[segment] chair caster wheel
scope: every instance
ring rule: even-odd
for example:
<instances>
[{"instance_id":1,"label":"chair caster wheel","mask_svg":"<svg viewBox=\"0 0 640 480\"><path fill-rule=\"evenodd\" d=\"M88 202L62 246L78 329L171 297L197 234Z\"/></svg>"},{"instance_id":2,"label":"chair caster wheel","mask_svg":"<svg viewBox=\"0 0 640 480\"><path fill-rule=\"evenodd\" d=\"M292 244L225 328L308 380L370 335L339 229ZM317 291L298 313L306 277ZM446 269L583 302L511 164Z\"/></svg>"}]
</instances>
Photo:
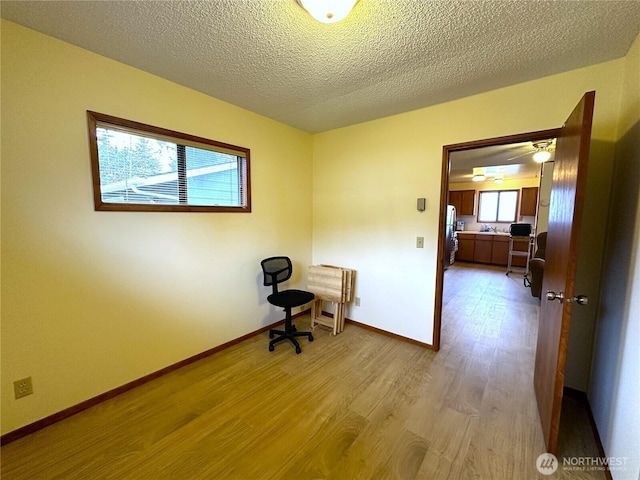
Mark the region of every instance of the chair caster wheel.
<instances>
[{"instance_id":1,"label":"chair caster wheel","mask_svg":"<svg viewBox=\"0 0 640 480\"><path fill-rule=\"evenodd\" d=\"M310 336L308 338L311 343L314 339L312 335L308 335Z\"/></svg>"},{"instance_id":2,"label":"chair caster wheel","mask_svg":"<svg viewBox=\"0 0 640 480\"><path fill-rule=\"evenodd\" d=\"M270 331L269 334L269 339L273 339L274 337L274 333Z\"/></svg>"},{"instance_id":3,"label":"chair caster wheel","mask_svg":"<svg viewBox=\"0 0 640 480\"><path fill-rule=\"evenodd\" d=\"M301 348L297 347L296 348L296 354L300 354L301 352Z\"/></svg>"},{"instance_id":4,"label":"chair caster wheel","mask_svg":"<svg viewBox=\"0 0 640 480\"><path fill-rule=\"evenodd\" d=\"M274 351L274 347L273 345L269 345L268 349L269 349L270 352L273 352Z\"/></svg>"},{"instance_id":5,"label":"chair caster wheel","mask_svg":"<svg viewBox=\"0 0 640 480\"><path fill-rule=\"evenodd\" d=\"M297 330L295 325L292 325L292 331L294 332L298 331Z\"/></svg>"}]
</instances>

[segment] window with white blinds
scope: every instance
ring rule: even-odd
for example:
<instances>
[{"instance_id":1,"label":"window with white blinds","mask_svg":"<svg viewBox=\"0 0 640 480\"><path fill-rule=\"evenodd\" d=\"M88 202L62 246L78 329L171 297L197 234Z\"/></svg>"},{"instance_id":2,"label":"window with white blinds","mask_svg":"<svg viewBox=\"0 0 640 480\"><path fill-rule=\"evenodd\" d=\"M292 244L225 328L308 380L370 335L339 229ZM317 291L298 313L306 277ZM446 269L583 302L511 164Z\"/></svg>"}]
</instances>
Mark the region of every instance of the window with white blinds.
<instances>
[{"instance_id":1,"label":"window with white blinds","mask_svg":"<svg viewBox=\"0 0 640 480\"><path fill-rule=\"evenodd\" d=\"M249 149L93 112L88 112L90 146L94 189L95 210L162 211L250 212Z\"/></svg>"}]
</instances>

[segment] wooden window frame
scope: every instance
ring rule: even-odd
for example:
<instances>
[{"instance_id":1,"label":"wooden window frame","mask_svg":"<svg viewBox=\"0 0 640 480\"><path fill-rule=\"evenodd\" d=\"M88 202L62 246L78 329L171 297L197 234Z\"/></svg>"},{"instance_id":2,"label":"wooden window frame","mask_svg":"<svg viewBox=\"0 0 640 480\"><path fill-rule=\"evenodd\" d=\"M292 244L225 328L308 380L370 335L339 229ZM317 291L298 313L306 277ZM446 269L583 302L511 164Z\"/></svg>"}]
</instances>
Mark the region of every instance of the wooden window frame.
<instances>
[{"instance_id":1,"label":"wooden window frame","mask_svg":"<svg viewBox=\"0 0 640 480\"><path fill-rule=\"evenodd\" d=\"M167 212L224 212L251 213L250 149L154 126L91 111L87 111L89 131L89 141L95 211L141 211L148 212L152 211ZM182 161L178 160L178 176L180 204L153 204L105 202L102 198L98 144L96 129L105 126L112 126L116 129L130 132L147 138L160 139L177 144L179 158L182 154ZM184 145L237 156L239 164L238 183L240 202L240 206L228 205L191 205L182 201L186 198L186 165L184 161Z\"/></svg>"},{"instance_id":2,"label":"wooden window frame","mask_svg":"<svg viewBox=\"0 0 640 480\"><path fill-rule=\"evenodd\" d=\"M484 190L478 192L478 206L477 223L506 223L510 224L516 222L518 217L518 210L520 199L520 190L516 189L507 189L503 190ZM516 202L514 212L514 216L513 220L506 221L504 220L498 220L498 216L500 207L500 197L503 192L516 192ZM480 214L482 206L482 193L498 193L498 200L496 208L496 220L484 220L480 218Z\"/></svg>"}]
</instances>

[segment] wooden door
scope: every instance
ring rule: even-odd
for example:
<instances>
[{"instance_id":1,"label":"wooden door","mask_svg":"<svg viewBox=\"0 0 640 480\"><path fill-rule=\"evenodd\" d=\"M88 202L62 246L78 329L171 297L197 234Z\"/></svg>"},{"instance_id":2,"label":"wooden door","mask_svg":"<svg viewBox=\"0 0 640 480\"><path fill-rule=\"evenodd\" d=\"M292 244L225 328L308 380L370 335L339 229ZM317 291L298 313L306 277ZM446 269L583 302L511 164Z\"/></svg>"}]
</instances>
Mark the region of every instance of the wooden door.
<instances>
[{"instance_id":1,"label":"wooden door","mask_svg":"<svg viewBox=\"0 0 640 480\"><path fill-rule=\"evenodd\" d=\"M548 452L556 453L564 382L564 375L572 306L576 304L572 300L578 292L574 291L578 244L586 181L586 170L588 159L595 92L587 92L558 133L550 205L546 257L540 313L534 376L534 386L545 440ZM547 291L564 295L565 301L547 299Z\"/></svg>"}]
</instances>

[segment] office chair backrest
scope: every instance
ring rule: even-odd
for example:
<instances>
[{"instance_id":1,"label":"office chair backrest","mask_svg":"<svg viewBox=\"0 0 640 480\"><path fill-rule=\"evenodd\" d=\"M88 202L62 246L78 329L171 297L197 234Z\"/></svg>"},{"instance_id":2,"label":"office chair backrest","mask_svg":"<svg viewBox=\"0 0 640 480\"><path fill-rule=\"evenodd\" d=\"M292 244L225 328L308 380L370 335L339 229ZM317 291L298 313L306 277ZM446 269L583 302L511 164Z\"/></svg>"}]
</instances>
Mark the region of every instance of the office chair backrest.
<instances>
[{"instance_id":1,"label":"office chair backrest","mask_svg":"<svg viewBox=\"0 0 640 480\"><path fill-rule=\"evenodd\" d=\"M264 277L264 286L273 286L273 293L278 293L277 284L281 283L289 279L292 274L292 264L290 258L285 256L269 257L261 261Z\"/></svg>"}]
</instances>

